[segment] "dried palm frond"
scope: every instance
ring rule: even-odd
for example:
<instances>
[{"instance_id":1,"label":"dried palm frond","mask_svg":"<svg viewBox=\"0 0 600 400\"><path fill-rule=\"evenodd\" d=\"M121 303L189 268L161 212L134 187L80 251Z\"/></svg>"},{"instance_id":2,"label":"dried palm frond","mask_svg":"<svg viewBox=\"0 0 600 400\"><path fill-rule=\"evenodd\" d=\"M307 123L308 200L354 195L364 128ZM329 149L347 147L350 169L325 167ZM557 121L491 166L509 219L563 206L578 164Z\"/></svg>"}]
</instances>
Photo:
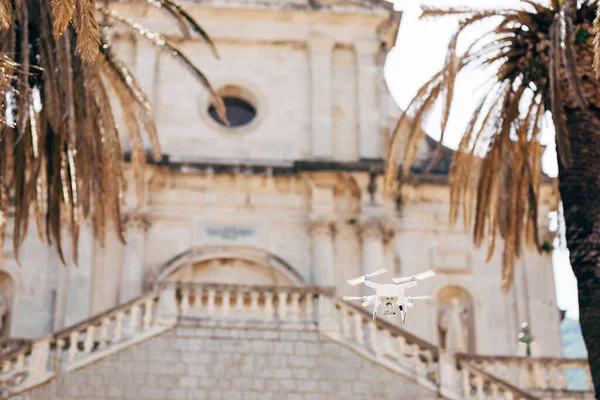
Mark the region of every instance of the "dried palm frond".
<instances>
[{"instance_id":1,"label":"dried palm frond","mask_svg":"<svg viewBox=\"0 0 600 400\"><path fill-rule=\"evenodd\" d=\"M454 225L462 208L465 229L472 227L475 246L489 242L488 261L493 256L498 233L504 241L502 268L502 288L509 291L513 278L514 264L521 254L523 239L528 246L540 249L537 213L541 170L540 131L544 112L550 112L554 121L559 162L566 167L572 162L565 108L585 109L589 103L600 106L599 82L593 79L593 70L600 71L600 16L597 12L597 0L585 0L577 4L576 0L552 1L548 6L527 0L522 9L496 10L446 9L423 7L422 19L453 15L462 18L450 41L448 53L443 68L421 87L401 118L393 134L387 158L384 185L387 193L398 194L398 176L400 129L407 119L414 122L409 130L401 168L403 178L409 176L418 145L425 133L419 127L442 94L442 139L448 122L457 77L469 66L494 67L493 87L478 106L455 154L450 173L450 223ZM477 21L497 17L498 23L490 32L477 38L463 54L456 55L456 43L460 35ZM441 141L432 163L437 162L441 147ZM587 39L597 33L593 45Z\"/></svg>"},{"instance_id":2,"label":"dried palm frond","mask_svg":"<svg viewBox=\"0 0 600 400\"><path fill-rule=\"evenodd\" d=\"M122 196L125 188L121 142L110 99L114 95L121 106L133 156L132 166L138 182L137 196L143 196L141 176L146 158L142 134L148 134L155 159L160 159L161 155L152 106L132 73L114 52L109 28L97 23L96 14L105 15L125 29L143 36L184 64L215 99L221 118L226 121L224 105L203 73L197 68L172 44L159 34L148 30L97 5L95 0L54 0L46 2L0 0L0 33L0 258L6 233L10 202L14 219L13 242L17 261L19 257L19 249L27 234L30 220L34 220L41 239L56 245L61 260L65 262L62 246L63 230L68 226L76 263L79 226L83 219L91 217L98 240L103 243L107 229L106 225L110 220L123 242L121 207ZM206 34L186 12L170 0L156 0L155 5L167 7L193 31L203 36L210 46L215 47Z\"/></svg>"}]
</instances>

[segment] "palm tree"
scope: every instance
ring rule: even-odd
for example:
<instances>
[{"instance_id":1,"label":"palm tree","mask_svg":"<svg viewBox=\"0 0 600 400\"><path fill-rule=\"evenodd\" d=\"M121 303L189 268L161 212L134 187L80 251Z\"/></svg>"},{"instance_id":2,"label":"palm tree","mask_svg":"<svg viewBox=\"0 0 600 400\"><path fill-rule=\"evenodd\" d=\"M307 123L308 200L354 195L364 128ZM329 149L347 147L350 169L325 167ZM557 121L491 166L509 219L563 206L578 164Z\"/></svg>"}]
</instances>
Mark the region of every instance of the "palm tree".
<instances>
[{"instance_id":1,"label":"palm tree","mask_svg":"<svg viewBox=\"0 0 600 400\"><path fill-rule=\"evenodd\" d=\"M137 33L184 64L212 95L221 119L226 122L224 105L202 72L197 68L166 38L116 14L105 6L97 5L95 0L0 0L0 259L2 254L10 207L14 222L13 242L17 261L19 248L26 236L29 220L33 216L41 239L54 241L64 264L61 242L61 227L66 223L71 232L75 261L80 220L92 217L97 238L104 242L107 221L111 220L122 242L121 200L125 185L122 166L123 154L110 100L111 93L117 98L124 113L132 155L131 160L138 182L138 196L143 194L141 175L147 156L141 136L145 132L150 139L155 160L161 157L151 104L133 75L113 51L110 34L116 29L127 29ZM159 7L173 17L188 38L192 32L200 35L219 57L213 44L204 30L178 5L171 0L146 0L149 4Z\"/></svg>"},{"instance_id":2,"label":"palm tree","mask_svg":"<svg viewBox=\"0 0 600 400\"><path fill-rule=\"evenodd\" d=\"M521 9L489 10L423 8L422 17L458 16L462 19L450 41L448 54L441 70L422 86L399 121L392 139L386 164L385 185L386 193L397 194L402 181L410 174L417 147L424 132L419 128L429 110L440 100L442 105L441 131L443 139L450 113L457 76L468 67L494 68L490 88L477 107L455 154L450 174L451 224L456 223L458 212L462 208L465 227L472 227L476 247L489 240L489 257L493 255L497 234L503 239L502 290L508 291L512 282L515 260L520 256L523 245L540 249L537 227L537 213L541 171L541 153L540 136L542 121L548 113L554 123L559 169L559 191L563 206L570 260L578 282L581 328L588 350L591 369L597 395L600 396L600 330L597 325L600 315L600 130L600 84L596 69L600 62L594 51L600 47L600 38L596 35L600 21L596 16L598 0L551 0L545 6L530 0L524 0ZM457 42L461 33L474 24L487 19L498 20L493 30L473 41L464 53L457 54ZM409 130L401 171L398 170L401 129L408 124ZM434 166L441 152L441 145L429 168Z\"/></svg>"}]
</instances>

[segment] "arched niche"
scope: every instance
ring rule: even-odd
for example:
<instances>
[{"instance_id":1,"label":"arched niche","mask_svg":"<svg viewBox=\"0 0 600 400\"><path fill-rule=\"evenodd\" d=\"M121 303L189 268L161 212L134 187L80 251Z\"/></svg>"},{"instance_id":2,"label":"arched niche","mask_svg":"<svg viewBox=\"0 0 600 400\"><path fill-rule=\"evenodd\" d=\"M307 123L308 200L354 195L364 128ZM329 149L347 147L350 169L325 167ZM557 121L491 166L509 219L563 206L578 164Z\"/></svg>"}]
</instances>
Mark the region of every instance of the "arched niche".
<instances>
[{"instance_id":1,"label":"arched niche","mask_svg":"<svg viewBox=\"0 0 600 400\"><path fill-rule=\"evenodd\" d=\"M277 256L261 249L243 246L203 246L201 247L193 248L175 257L160 268L156 274L155 281L161 282L166 281L254 285L305 286L306 282L296 269Z\"/></svg>"},{"instance_id":2,"label":"arched niche","mask_svg":"<svg viewBox=\"0 0 600 400\"><path fill-rule=\"evenodd\" d=\"M449 285L441 288L437 293L435 297L438 340L438 344L440 348L445 349L448 332L448 325L452 324L451 320L455 320L455 323L460 323L462 329L466 334L464 338L466 352L472 354L476 352L475 323L474 319L475 309L473 298L469 292L462 287L455 285Z\"/></svg>"},{"instance_id":3,"label":"arched niche","mask_svg":"<svg viewBox=\"0 0 600 400\"><path fill-rule=\"evenodd\" d=\"M0 338L5 338L10 336L10 332L13 315L13 309L15 298L15 283L11 276L6 271L0 270Z\"/></svg>"}]
</instances>

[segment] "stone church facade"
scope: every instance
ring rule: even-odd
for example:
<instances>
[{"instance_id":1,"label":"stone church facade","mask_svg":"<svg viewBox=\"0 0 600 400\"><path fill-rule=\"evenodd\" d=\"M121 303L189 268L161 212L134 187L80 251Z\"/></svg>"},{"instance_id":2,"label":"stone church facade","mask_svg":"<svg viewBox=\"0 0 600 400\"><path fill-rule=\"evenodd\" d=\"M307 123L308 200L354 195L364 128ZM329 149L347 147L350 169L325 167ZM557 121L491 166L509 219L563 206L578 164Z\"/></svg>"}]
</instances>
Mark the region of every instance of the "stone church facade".
<instances>
[{"instance_id":1,"label":"stone church facade","mask_svg":"<svg viewBox=\"0 0 600 400\"><path fill-rule=\"evenodd\" d=\"M588 373L586 360L563 360L551 254L527 252L517 265L515 284L508 295L500 291L500 253L487 264L485 251L473 248L470 235L461 227L448 227L448 172L452 151L445 148L440 162L427 174L422 167L433 157L436 143L428 138L422 144L413 180L405 185L399 202L381 193L384 149L400 113L388 91L382 74L386 55L395 43L402 15L385 1L317 0L211 0L189 3L185 6L213 37L221 57L215 60L201 39L184 40L177 28L162 11L141 3L117 2L112 5L118 12L169 36L207 75L228 106L231 126L224 126L213 111L208 94L179 63L139 38L116 34L120 54L137 76L155 106L163 158L145 167L143 203L137 200L134 187L124 194L126 246L110 235L103 247L95 240L91 224L82 225L78 247L79 265L62 266L54 250L40 243L34 231L23 245L21 266L9 255L13 245L7 239L6 256L0 268L1 319L0 396L22 399L280 399L387 398L417 399L448 398L593 398L590 387L569 389L564 372L570 368ZM370 292L346 284L346 280L383 267L390 271L377 282L434 269L438 275L419 284L410 295L432 295L432 300L414 305L403 326L396 319L373 322L369 312L339 299ZM463 350L459 355L447 350L442 320L455 301L465 312L461 321ZM535 335L534 358L524 358L516 336L526 321ZM553 204L544 199L539 222L545 231ZM542 187L549 200L550 183Z\"/></svg>"}]
</instances>

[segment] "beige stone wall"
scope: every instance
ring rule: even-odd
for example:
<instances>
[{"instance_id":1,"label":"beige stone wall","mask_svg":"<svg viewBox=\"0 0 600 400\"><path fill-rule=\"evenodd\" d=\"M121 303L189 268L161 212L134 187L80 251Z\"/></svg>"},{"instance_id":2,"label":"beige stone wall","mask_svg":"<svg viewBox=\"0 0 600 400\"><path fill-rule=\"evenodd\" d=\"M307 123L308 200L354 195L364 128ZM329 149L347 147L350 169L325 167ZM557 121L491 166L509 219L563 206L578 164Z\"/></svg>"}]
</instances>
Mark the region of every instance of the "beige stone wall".
<instances>
[{"instance_id":1,"label":"beige stone wall","mask_svg":"<svg viewBox=\"0 0 600 400\"><path fill-rule=\"evenodd\" d=\"M176 330L123 351L80 370L62 376L48 384L16 397L15 400L80 400L137 399L141 400L216 399L240 400L244 399L277 400L373 399L377 398L386 399L427 400L437 398L437 394L429 391L412 382L362 358L348 349L313 332L230 329L207 329L179 326Z\"/></svg>"}]
</instances>

